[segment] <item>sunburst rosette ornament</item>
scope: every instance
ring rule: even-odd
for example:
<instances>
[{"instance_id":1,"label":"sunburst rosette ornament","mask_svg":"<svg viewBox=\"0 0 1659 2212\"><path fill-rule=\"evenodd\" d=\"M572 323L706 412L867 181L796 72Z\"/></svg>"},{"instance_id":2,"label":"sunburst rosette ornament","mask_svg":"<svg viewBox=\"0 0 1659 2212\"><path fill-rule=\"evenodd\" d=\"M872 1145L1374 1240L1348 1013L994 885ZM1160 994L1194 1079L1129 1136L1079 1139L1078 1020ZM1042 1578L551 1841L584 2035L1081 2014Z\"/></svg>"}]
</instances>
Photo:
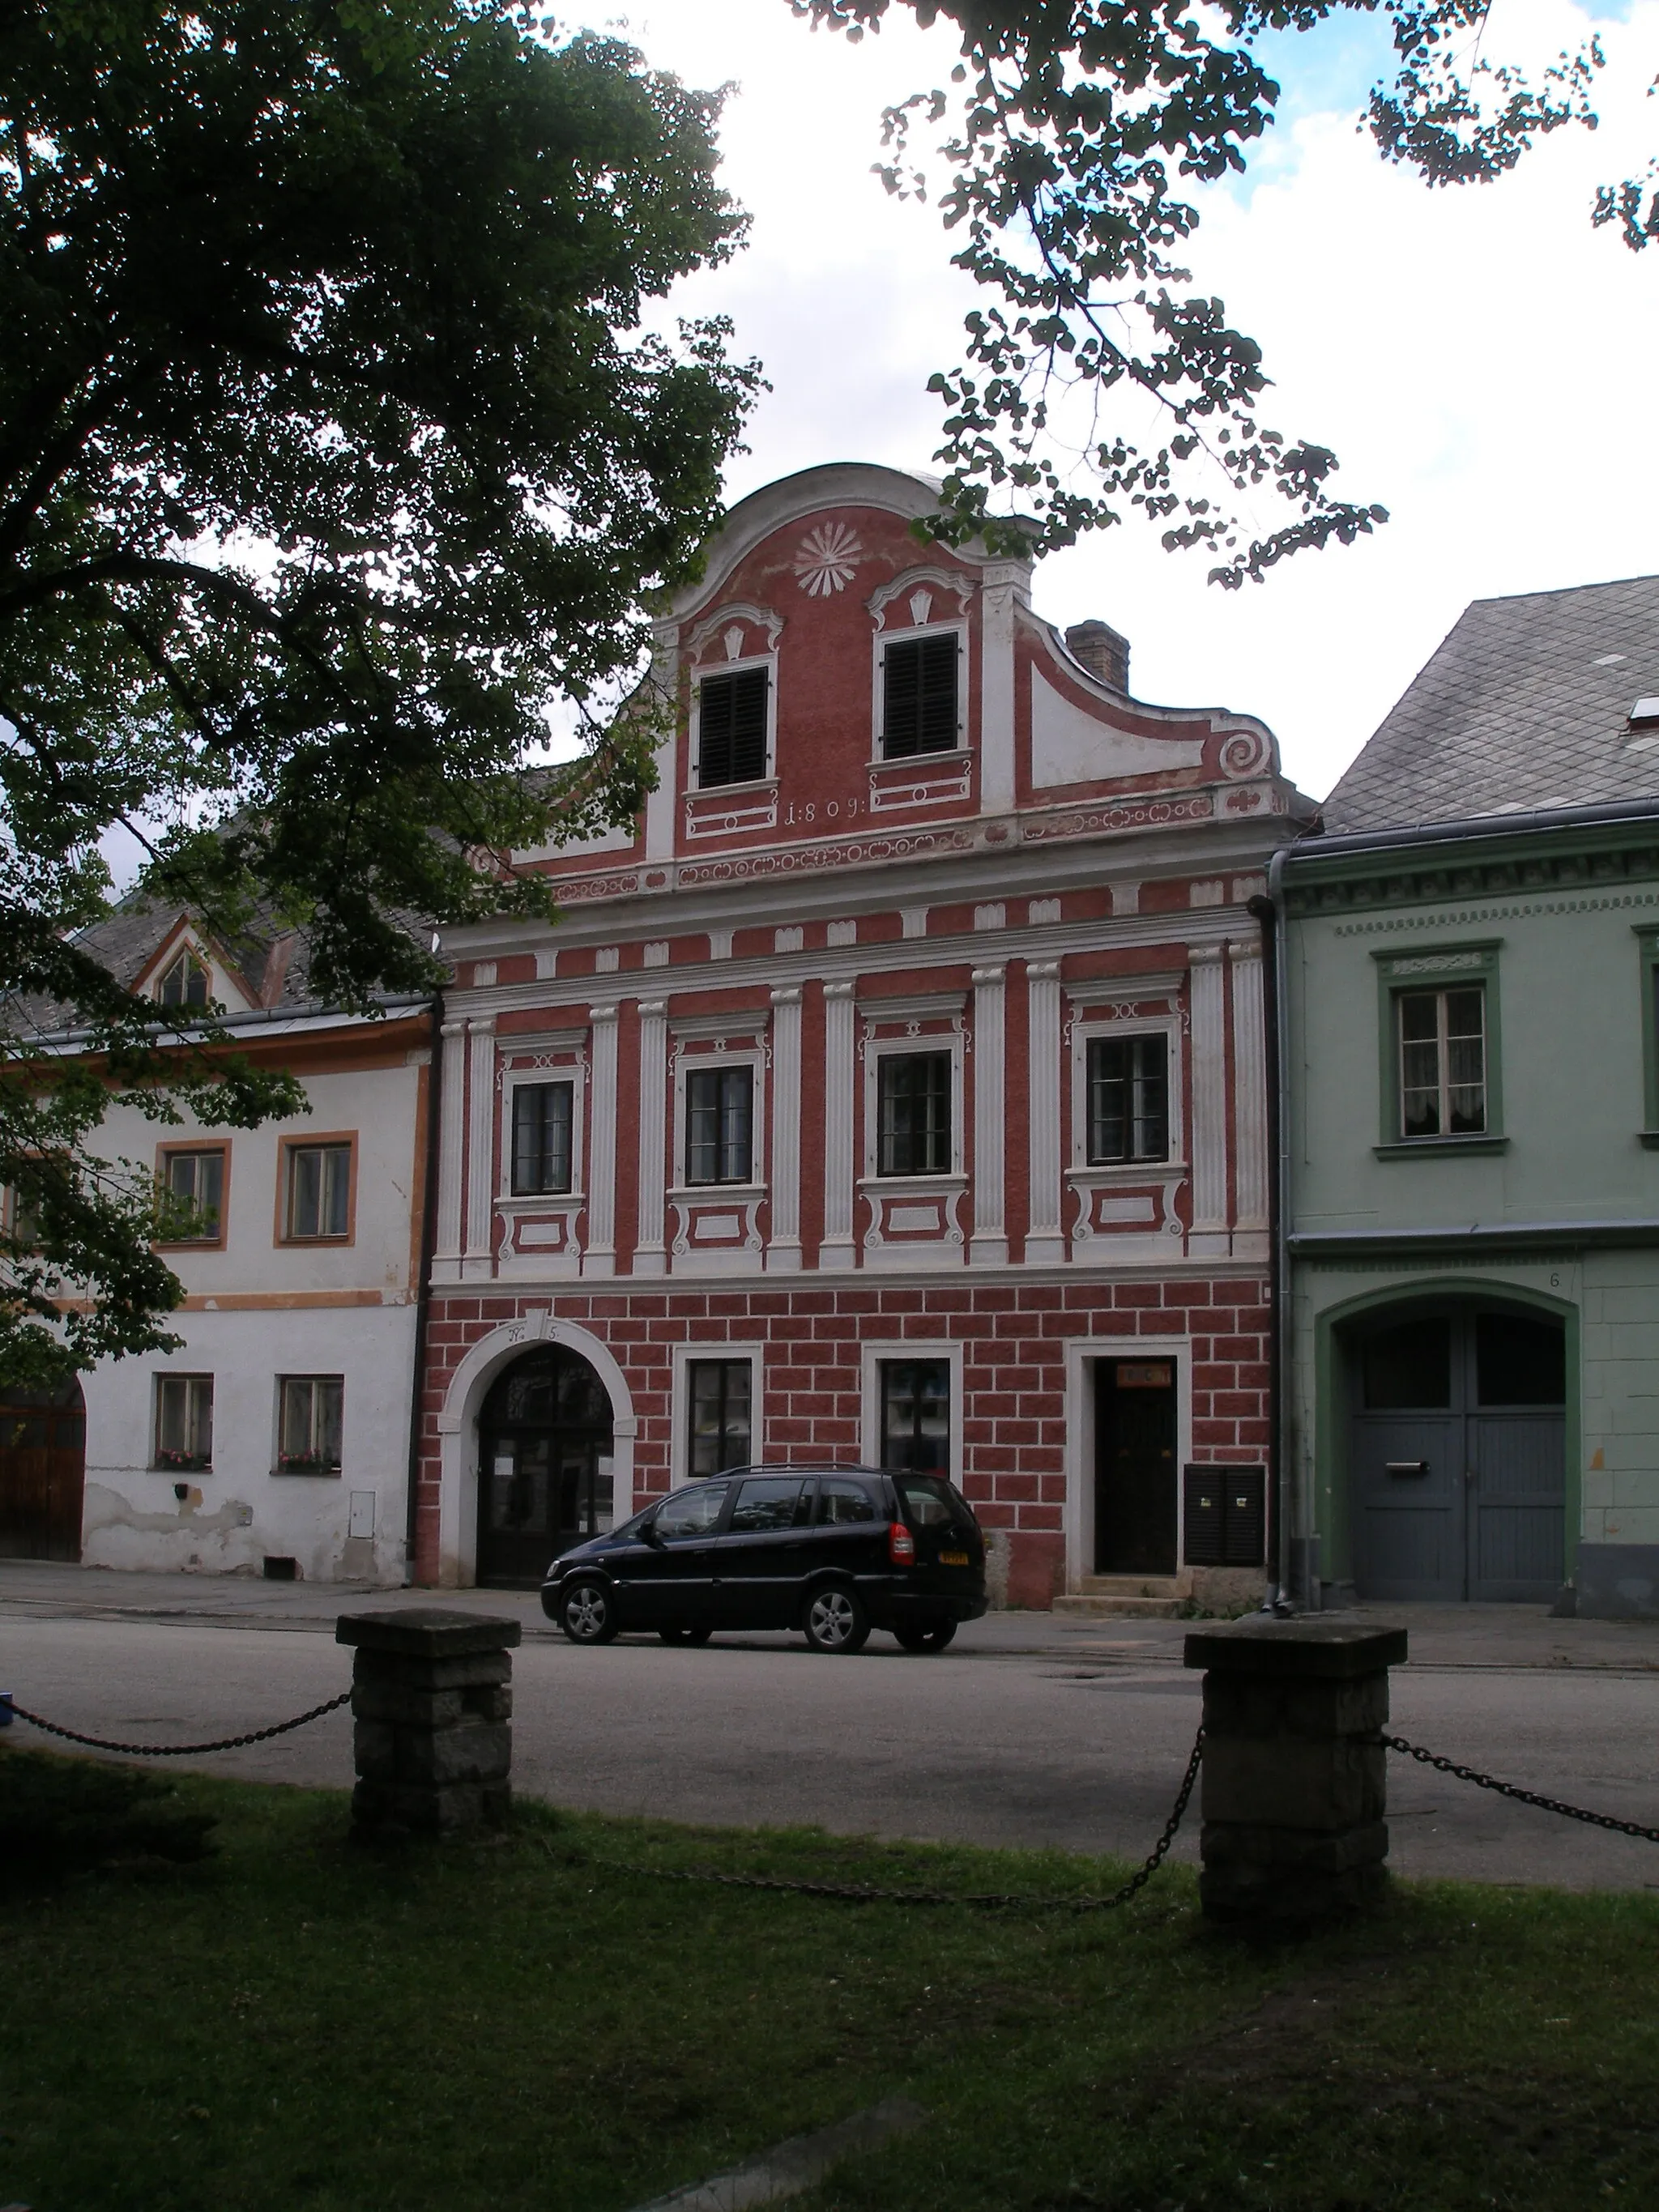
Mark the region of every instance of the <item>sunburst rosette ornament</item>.
<instances>
[{"instance_id":1,"label":"sunburst rosette ornament","mask_svg":"<svg viewBox=\"0 0 1659 2212\"><path fill-rule=\"evenodd\" d=\"M793 567L799 585L810 596L827 597L843 589L851 581L863 549L855 530L845 523L832 523L821 526L809 532L794 557Z\"/></svg>"}]
</instances>

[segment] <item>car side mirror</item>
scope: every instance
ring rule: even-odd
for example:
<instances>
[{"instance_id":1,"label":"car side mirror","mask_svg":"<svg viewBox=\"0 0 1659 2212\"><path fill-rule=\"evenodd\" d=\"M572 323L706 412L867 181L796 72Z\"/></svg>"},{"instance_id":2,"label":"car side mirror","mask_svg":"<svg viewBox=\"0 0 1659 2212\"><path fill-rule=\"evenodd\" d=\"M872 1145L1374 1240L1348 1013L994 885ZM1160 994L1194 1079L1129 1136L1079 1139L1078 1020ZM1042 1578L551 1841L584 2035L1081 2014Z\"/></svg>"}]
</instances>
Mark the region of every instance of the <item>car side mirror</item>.
<instances>
[{"instance_id":1,"label":"car side mirror","mask_svg":"<svg viewBox=\"0 0 1659 2212\"><path fill-rule=\"evenodd\" d=\"M655 1523L653 1520L643 1523L636 1532L639 1540L653 1548L662 1548L664 1540L657 1533Z\"/></svg>"}]
</instances>

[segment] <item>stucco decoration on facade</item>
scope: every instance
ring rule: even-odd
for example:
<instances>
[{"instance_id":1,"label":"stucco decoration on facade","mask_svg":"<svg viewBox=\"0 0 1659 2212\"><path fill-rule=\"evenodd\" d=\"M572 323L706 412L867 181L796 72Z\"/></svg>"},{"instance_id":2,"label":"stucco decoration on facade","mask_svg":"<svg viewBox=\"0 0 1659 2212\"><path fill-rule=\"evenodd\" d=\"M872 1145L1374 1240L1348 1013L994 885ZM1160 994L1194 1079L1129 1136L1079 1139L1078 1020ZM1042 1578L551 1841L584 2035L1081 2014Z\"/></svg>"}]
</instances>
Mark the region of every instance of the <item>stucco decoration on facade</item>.
<instances>
[{"instance_id":1,"label":"stucco decoration on facade","mask_svg":"<svg viewBox=\"0 0 1659 2212\"><path fill-rule=\"evenodd\" d=\"M1193 1458L1259 1465L1267 1439L1264 1108L1240 1087L1261 1083L1260 927L1245 908L1272 850L1310 811L1279 774L1270 736L1246 717L1138 702L1127 689L1127 643L1109 631L1119 684L1099 680L1030 610L1030 563L916 539L939 488L893 470L836 464L766 487L734 507L702 576L659 617L659 678L684 702L635 869L551 860L562 907L556 962L542 926L509 919L454 934L458 974L493 961L490 990L453 994L452 1017L545 1031L588 1028L592 1087L573 1241L542 1260L520 1234L490 1286L471 1256L436 1267L428 1398L447 1409L422 1443L420 1573L466 1577L479 1508L474 1422L489 1360L512 1357L501 1329L544 1313L610 1347L636 1417L627 1495L636 1506L701 1456L846 1458L898 1449L888 1430L943 1389L915 1449L941 1453L989 1531L1009 1601L1040 1604L1098 1565L1073 1527L1076 1436L1123 1346L1127 1389L1153 1389L1172 1425L1158 1472L1172 1585L1180 1581L1178 1467ZM767 669L769 773L742 788L701 780L696 688ZM501 1163L444 1152L458 1192L501 1188ZM489 1144L467 1102L474 1061L458 1048L456 1112L474 1149ZM1132 1078L1145 1092L1127 1139L1102 1097ZM1066 997L1098 1021L1062 1033ZM784 605L790 617L768 641L756 617ZM694 1174L687 1139L695 1083L700 1148ZM1065 784L1054 783L1056 722L1064 723ZM1255 780L1232 781L1242 738Z\"/></svg>"}]
</instances>

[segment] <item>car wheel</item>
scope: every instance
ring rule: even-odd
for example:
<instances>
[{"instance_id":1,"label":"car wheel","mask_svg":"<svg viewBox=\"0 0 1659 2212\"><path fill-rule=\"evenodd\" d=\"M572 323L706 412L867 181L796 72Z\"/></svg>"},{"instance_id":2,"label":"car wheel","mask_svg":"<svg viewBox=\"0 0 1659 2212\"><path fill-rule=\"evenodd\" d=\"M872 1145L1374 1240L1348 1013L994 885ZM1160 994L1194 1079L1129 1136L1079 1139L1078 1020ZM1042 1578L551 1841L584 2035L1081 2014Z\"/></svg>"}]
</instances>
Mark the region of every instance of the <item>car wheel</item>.
<instances>
[{"instance_id":1,"label":"car wheel","mask_svg":"<svg viewBox=\"0 0 1659 2212\"><path fill-rule=\"evenodd\" d=\"M870 1626L865 1607L854 1591L834 1584L817 1591L809 1601L802 1624L808 1643L817 1651L834 1654L851 1654L861 1649L869 1636Z\"/></svg>"},{"instance_id":2,"label":"car wheel","mask_svg":"<svg viewBox=\"0 0 1659 2212\"><path fill-rule=\"evenodd\" d=\"M957 1632L957 1623L951 1621L927 1628L909 1627L894 1630L896 1640L906 1651L916 1654L935 1653L944 1650L952 1641Z\"/></svg>"},{"instance_id":3,"label":"car wheel","mask_svg":"<svg viewBox=\"0 0 1659 2212\"><path fill-rule=\"evenodd\" d=\"M560 1598L558 1615L560 1625L569 1641L579 1645L599 1645L611 1641L617 1632L618 1624L614 1597L607 1584L596 1579L584 1578L568 1584Z\"/></svg>"},{"instance_id":4,"label":"car wheel","mask_svg":"<svg viewBox=\"0 0 1659 2212\"><path fill-rule=\"evenodd\" d=\"M658 1632L661 1639L666 1644L698 1646L708 1644L713 1630L706 1626L676 1625L659 1628Z\"/></svg>"}]
</instances>

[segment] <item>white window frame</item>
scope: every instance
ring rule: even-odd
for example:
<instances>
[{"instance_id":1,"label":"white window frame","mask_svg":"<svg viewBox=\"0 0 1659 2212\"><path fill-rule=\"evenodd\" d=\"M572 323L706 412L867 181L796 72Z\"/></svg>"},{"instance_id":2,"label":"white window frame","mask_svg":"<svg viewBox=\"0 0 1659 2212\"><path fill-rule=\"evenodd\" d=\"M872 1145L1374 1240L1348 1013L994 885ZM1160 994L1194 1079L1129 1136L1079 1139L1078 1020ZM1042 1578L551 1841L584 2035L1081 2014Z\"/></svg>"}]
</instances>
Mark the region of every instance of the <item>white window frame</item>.
<instances>
[{"instance_id":1,"label":"white window frame","mask_svg":"<svg viewBox=\"0 0 1659 2212\"><path fill-rule=\"evenodd\" d=\"M774 651L692 667L686 793L694 799L720 793L757 790L776 781L776 719L778 689L778 654ZM764 771L762 776L706 787L701 781L701 723L702 685L706 680L743 672L762 667L768 672Z\"/></svg>"},{"instance_id":2,"label":"white window frame","mask_svg":"<svg viewBox=\"0 0 1659 2212\"><path fill-rule=\"evenodd\" d=\"M766 1048L761 1043L745 1043L732 1049L706 1051L686 1051L687 1041L705 1042L694 1033L676 1035L672 1056L672 1078L674 1090L673 1176L668 1195L681 1201L718 1203L722 1197L763 1194L767 1190ZM688 1176L687 1147L689 1138L688 1077L691 1073L747 1066L751 1071L751 1154L749 1180L690 1184Z\"/></svg>"},{"instance_id":3,"label":"white window frame","mask_svg":"<svg viewBox=\"0 0 1659 2212\"><path fill-rule=\"evenodd\" d=\"M884 1364L914 1360L942 1360L950 1366L950 1449L947 1453L946 1476L960 1488L964 1487L965 1468L963 1464L965 1408L963 1391L964 1344L962 1340L900 1338L863 1342L860 1348L860 1460L866 1468L878 1468L882 1466L883 1429L880 1370Z\"/></svg>"},{"instance_id":4,"label":"white window frame","mask_svg":"<svg viewBox=\"0 0 1659 2212\"><path fill-rule=\"evenodd\" d=\"M965 1090L964 1074L966 1046L962 997L952 994L946 1001L894 1001L890 1006L866 1000L859 1007L865 1027L860 1047L864 1063L863 1102L863 1182L887 1191L912 1188L937 1188L966 1175ZM878 1060L884 1057L947 1052L951 1055L951 1163L948 1170L913 1176L883 1175L880 1170ZM875 1029L902 1022L909 1033L902 1036L876 1036ZM949 1020L949 1030L924 1031L923 1024Z\"/></svg>"},{"instance_id":5,"label":"white window frame","mask_svg":"<svg viewBox=\"0 0 1659 2212\"><path fill-rule=\"evenodd\" d=\"M678 1488L695 1479L690 1471L689 1430L690 1408L690 1368L692 1363L744 1360L750 1365L751 1452L754 1464L765 1463L765 1348L758 1340L742 1341L678 1342L672 1347L671 1486Z\"/></svg>"},{"instance_id":6,"label":"white window frame","mask_svg":"<svg viewBox=\"0 0 1659 2212\"><path fill-rule=\"evenodd\" d=\"M1184 1115L1185 1071L1182 1055L1182 1024L1177 1013L1166 1016L1110 1019L1074 1019L1073 1025L1071 1079L1071 1160L1073 1170L1089 1174L1145 1178L1166 1175L1186 1165ZM1096 1039L1126 1037L1161 1033L1166 1039L1167 1104L1167 1149L1164 1158L1095 1163L1089 1158L1088 1047Z\"/></svg>"},{"instance_id":7,"label":"white window frame","mask_svg":"<svg viewBox=\"0 0 1659 2212\"><path fill-rule=\"evenodd\" d=\"M1141 1180L1165 1177L1186 1168L1186 1133L1184 1120L1185 1070L1182 1051L1182 1025L1178 1012L1159 1016L1093 1018L1074 1014L1071 1023L1070 1113L1071 1127L1070 1160L1073 1172L1101 1176ZM1168 1145L1164 1158L1095 1163L1089 1159L1088 1046L1094 1039L1161 1034L1166 1038L1168 1103ZM1139 994L1146 999L1161 994L1148 991Z\"/></svg>"},{"instance_id":8,"label":"white window frame","mask_svg":"<svg viewBox=\"0 0 1659 2212\"><path fill-rule=\"evenodd\" d=\"M965 615L956 619L877 631L872 639L871 750L868 767L919 769L930 763L959 758L968 749L969 694L969 626ZM955 744L949 749L892 757L884 752L884 659L888 646L947 633L955 635L957 641L957 733Z\"/></svg>"},{"instance_id":9,"label":"white window frame","mask_svg":"<svg viewBox=\"0 0 1659 2212\"><path fill-rule=\"evenodd\" d=\"M521 1210L572 1204L584 1196L586 1179L584 1174L586 1075L586 1059L574 1059L567 1064L506 1069L501 1075L501 1113L497 1203ZM513 1187L513 1157L515 1091L522 1085L541 1086L567 1081L572 1085L571 1186L562 1191L515 1192Z\"/></svg>"}]
</instances>

